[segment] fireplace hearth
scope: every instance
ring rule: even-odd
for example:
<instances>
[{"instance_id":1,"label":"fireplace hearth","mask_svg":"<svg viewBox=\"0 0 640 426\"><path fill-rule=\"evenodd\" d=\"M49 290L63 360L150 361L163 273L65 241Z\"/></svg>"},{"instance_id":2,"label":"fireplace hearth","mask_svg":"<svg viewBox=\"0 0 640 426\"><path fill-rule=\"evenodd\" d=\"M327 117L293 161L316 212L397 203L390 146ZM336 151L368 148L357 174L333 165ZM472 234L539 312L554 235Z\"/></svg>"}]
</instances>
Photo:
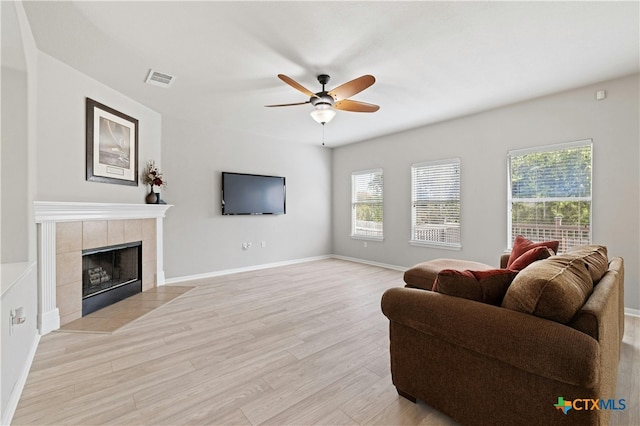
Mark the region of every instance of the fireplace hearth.
<instances>
[{"instance_id":1,"label":"fireplace hearth","mask_svg":"<svg viewBox=\"0 0 640 426\"><path fill-rule=\"evenodd\" d=\"M86 315L138 293L142 292L142 241L86 250L82 250L82 316Z\"/></svg>"}]
</instances>

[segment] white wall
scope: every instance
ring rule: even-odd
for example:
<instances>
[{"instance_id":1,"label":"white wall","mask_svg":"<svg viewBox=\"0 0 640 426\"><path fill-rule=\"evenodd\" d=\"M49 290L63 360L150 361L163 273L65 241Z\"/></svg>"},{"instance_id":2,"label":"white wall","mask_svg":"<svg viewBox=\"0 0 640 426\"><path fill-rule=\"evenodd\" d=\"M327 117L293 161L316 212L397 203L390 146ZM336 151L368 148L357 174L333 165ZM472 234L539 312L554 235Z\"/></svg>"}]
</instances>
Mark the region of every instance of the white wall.
<instances>
[{"instance_id":1,"label":"white wall","mask_svg":"<svg viewBox=\"0 0 640 426\"><path fill-rule=\"evenodd\" d=\"M0 416L2 425L9 424L9 420L13 415L25 382L39 339L37 327L37 267L35 263L31 263L26 269L20 264L3 265L2 278L2 291L0 303L0 309L2 316L0 332L2 337L2 344L0 349L1 359L1 382L0 387L1 403ZM9 319L10 313L19 307L23 307L26 319L24 323L11 326Z\"/></svg>"},{"instance_id":2,"label":"white wall","mask_svg":"<svg viewBox=\"0 0 640 426\"><path fill-rule=\"evenodd\" d=\"M85 118L85 101L88 97L139 120L139 175L148 159L155 159L161 166L161 118L160 114L77 71L47 54L39 52L38 59L38 89L37 110L38 120L37 155L37 190L36 199L40 201L68 201L134 203L143 203L149 188L140 182L138 187L86 181L85 161L86 157Z\"/></svg>"},{"instance_id":3,"label":"white wall","mask_svg":"<svg viewBox=\"0 0 640 426\"><path fill-rule=\"evenodd\" d=\"M0 171L2 186L0 215L1 219L1 247L2 257L0 291L0 311L2 319L0 353L0 418L3 424L8 424L16 407L38 341L37 326L37 275L35 229L35 222L31 220L34 186L35 104L37 61L37 50L21 3L1 2L2 26L2 48L1 87L2 91L1 128L2 142L1 149L2 167ZM9 313L19 307L24 308L26 319L24 323L10 328Z\"/></svg>"},{"instance_id":4,"label":"white wall","mask_svg":"<svg viewBox=\"0 0 640 426\"><path fill-rule=\"evenodd\" d=\"M622 256L625 260L625 306L640 310L640 257L638 236L640 223L639 195L639 75L634 75L458 119L335 149L333 157L333 245L335 254L405 267L430 259L444 257L474 260L498 266L498 256L507 247L507 186L506 155L508 150L553 144L591 138L593 143L593 243L607 245L611 256ZM410 246L411 195L410 167L412 163L456 157L461 158L461 213L462 249L458 251ZM350 172L377 167L384 169L384 242L368 242L366 249L362 241L350 238ZM595 101L595 90L607 90L607 100Z\"/></svg>"},{"instance_id":5,"label":"white wall","mask_svg":"<svg viewBox=\"0 0 640 426\"><path fill-rule=\"evenodd\" d=\"M5 154L2 158L2 183L1 187L2 207L2 246L6 248L2 252L1 263L25 262L28 258L28 205L29 201L27 168L24 166L28 163L27 126L27 74L23 71L2 66L1 76L2 110L2 149Z\"/></svg>"},{"instance_id":6,"label":"white wall","mask_svg":"<svg viewBox=\"0 0 640 426\"><path fill-rule=\"evenodd\" d=\"M331 151L320 146L275 144L266 142L259 137L213 124L187 122L163 118L163 172L169 185L162 195L163 200L174 205L168 212L164 224L165 251L164 257L166 278L185 277L259 265L282 262L331 254ZM258 216L221 216L221 171L283 176L286 178L286 215ZM250 250L241 250L242 242L253 242ZM266 241L266 247L261 247L261 241Z\"/></svg>"}]
</instances>

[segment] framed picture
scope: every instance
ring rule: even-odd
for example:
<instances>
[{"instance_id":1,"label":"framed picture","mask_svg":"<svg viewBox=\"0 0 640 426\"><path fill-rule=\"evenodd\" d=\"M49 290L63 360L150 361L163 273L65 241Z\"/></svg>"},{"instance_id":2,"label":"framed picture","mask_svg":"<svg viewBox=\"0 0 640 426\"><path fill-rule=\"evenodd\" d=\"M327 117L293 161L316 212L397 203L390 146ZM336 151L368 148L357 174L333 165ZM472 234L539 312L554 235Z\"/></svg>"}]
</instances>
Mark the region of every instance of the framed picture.
<instances>
[{"instance_id":1,"label":"framed picture","mask_svg":"<svg viewBox=\"0 0 640 426\"><path fill-rule=\"evenodd\" d=\"M88 98L86 102L86 180L100 182L134 186L138 186L138 120Z\"/></svg>"}]
</instances>

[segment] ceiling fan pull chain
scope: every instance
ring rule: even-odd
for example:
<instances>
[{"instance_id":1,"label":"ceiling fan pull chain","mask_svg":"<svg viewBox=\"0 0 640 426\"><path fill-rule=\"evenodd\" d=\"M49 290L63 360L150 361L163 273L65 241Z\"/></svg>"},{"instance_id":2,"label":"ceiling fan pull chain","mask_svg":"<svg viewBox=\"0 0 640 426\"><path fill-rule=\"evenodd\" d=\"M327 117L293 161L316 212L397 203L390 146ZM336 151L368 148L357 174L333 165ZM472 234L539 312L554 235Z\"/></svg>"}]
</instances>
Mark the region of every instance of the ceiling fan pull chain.
<instances>
[{"instance_id":1,"label":"ceiling fan pull chain","mask_svg":"<svg viewBox=\"0 0 640 426\"><path fill-rule=\"evenodd\" d=\"M322 123L322 146L325 146L325 123Z\"/></svg>"}]
</instances>

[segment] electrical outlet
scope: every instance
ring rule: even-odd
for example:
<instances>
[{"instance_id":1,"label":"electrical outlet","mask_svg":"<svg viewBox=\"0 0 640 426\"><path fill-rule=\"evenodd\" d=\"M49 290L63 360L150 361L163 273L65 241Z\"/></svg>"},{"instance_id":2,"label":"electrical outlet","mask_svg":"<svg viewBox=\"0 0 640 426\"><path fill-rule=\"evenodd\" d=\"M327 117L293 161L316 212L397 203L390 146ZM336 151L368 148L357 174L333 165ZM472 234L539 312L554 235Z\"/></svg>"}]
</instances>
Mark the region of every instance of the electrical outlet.
<instances>
[{"instance_id":1,"label":"electrical outlet","mask_svg":"<svg viewBox=\"0 0 640 426\"><path fill-rule=\"evenodd\" d=\"M266 247L266 241L262 241L261 243L261 247L264 248Z\"/></svg>"},{"instance_id":2,"label":"electrical outlet","mask_svg":"<svg viewBox=\"0 0 640 426\"><path fill-rule=\"evenodd\" d=\"M243 250L247 250L252 247L252 243L250 242L243 242L242 244L242 248Z\"/></svg>"}]
</instances>

